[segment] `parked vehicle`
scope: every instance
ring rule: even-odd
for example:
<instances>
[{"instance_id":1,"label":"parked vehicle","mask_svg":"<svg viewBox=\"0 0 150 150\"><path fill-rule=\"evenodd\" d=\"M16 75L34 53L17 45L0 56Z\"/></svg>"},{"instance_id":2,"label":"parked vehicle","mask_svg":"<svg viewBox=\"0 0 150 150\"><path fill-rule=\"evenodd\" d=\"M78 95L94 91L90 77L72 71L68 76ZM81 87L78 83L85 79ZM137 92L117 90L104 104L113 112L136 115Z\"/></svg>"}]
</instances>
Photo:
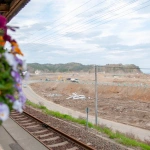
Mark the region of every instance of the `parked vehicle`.
<instances>
[{"instance_id":1,"label":"parked vehicle","mask_svg":"<svg viewBox=\"0 0 150 150\"><path fill-rule=\"evenodd\" d=\"M71 79L71 82L77 82L78 84L79 80L77 79Z\"/></svg>"},{"instance_id":2,"label":"parked vehicle","mask_svg":"<svg viewBox=\"0 0 150 150\"><path fill-rule=\"evenodd\" d=\"M50 79L45 79L45 81L50 81Z\"/></svg>"},{"instance_id":3,"label":"parked vehicle","mask_svg":"<svg viewBox=\"0 0 150 150\"><path fill-rule=\"evenodd\" d=\"M66 80L71 80L71 78L67 78Z\"/></svg>"}]
</instances>

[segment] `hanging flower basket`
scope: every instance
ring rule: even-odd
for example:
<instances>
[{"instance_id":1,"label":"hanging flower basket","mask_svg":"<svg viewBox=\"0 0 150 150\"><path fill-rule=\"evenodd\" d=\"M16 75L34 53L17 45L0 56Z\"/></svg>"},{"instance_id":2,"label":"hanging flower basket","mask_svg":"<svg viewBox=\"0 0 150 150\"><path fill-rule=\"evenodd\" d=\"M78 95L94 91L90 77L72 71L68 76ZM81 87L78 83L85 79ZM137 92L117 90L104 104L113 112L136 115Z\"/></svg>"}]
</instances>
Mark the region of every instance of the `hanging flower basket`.
<instances>
[{"instance_id":1,"label":"hanging flower basket","mask_svg":"<svg viewBox=\"0 0 150 150\"><path fill-rule=\"evenodd\" d=\"M23 54L19 48L18 44L17 43L12 37L7 34L7 30L9 29L13 31L15 31L17 27L11 27L6 25L6 18L2 16L0 16L0 124L8 118L10 113L13 109L21 113L23 111L23 107L25 106L26 99L24 93L23 95L22 86L22 79L25 78L24 74L22 72L26 70L26 66L25 63L22 59L18 58L18 55L22 55L23 57ZM11 46L11 49L9 50L5 49L4 47L6 42L9 42Z\"/></svg>"}]
</instances>

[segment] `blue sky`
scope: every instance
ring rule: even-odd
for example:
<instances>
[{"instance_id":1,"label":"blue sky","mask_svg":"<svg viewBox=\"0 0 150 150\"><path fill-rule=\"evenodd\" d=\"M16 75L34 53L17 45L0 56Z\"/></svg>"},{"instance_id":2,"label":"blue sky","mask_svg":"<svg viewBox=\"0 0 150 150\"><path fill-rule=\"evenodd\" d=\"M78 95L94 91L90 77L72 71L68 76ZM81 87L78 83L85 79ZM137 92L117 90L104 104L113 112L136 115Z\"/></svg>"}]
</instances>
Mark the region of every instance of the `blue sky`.
<instances>
[{"instance_id":1,"label":"blue sky","mask_svg":"<svg viewBox=\"0 0 150 150\"><path fill-rule=\"evenodd\" d=\"M21 28L15 33L11 33L13 37L17 40L23 52L28 63L38 62L39 63L53 63L51 64L59 63L78 62L84 64L96 64L101 65L114 63L131 64L135 64L141 67L150 68L150 2L143 0L73 0L31 0L8 24L18 26Z\"/></svg>"}]
</instances>

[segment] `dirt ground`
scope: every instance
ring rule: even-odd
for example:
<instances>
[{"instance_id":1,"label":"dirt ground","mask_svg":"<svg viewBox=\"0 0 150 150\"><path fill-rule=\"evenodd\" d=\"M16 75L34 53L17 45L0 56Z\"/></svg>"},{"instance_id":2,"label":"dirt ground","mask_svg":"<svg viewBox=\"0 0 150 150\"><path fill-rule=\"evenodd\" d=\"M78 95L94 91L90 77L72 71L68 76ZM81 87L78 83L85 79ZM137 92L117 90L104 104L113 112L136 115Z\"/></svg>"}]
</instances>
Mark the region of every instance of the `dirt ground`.
<instances>
[{"instance_id":1,"label":"dirt ground","mask_svg":"<svg viewBox=\"0 0 150 150\"><path fill-rule=\"evenodd\" d=\"M98 84L98 115L99 117L119 122L124 123L131 125L136 126L150 130L150 90L149 85L150 77L147 75L137 75L115 76L103 74L98 74L98 82L104 83L106 84ZM85 113L86 108L89 107L90 112L89 113L90 115L94 115L95 109L95 91L94 78L94 74L82 73L78 74L53 74L45 75L31 76L29 80L39 80L44 82L39 82L30 84L33 90L38 94L48 100L69 108ZM76 93L79 95L85 95L86 99L79 100L70 98L71 99L67 99L72 93ZM79 83L75 83L68 81L64 81L68 77L75 78L79 78ZM45 81L45 79L49 79L51 81ZM112 84L117 83L119 84Z\"/></svg>"}]
</instances>

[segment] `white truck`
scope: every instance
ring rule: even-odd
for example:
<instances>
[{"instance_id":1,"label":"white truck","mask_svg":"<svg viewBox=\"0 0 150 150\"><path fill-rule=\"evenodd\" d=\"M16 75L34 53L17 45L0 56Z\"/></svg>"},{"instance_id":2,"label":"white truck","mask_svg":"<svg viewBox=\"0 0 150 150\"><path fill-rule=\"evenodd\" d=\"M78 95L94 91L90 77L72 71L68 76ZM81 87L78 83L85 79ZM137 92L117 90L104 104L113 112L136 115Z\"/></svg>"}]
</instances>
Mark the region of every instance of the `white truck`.
<instances>
[{"instance_id":1,"label":"white truck","mask_svg":"<svg viewBox=\"0 0 150 150\"><path fill-rule=\"evenodd\" d=\"M78 84L79 80L77 79L70 78L72 79L69 81L73 82L77 82Z\"/></svg>"}]
</instances>

